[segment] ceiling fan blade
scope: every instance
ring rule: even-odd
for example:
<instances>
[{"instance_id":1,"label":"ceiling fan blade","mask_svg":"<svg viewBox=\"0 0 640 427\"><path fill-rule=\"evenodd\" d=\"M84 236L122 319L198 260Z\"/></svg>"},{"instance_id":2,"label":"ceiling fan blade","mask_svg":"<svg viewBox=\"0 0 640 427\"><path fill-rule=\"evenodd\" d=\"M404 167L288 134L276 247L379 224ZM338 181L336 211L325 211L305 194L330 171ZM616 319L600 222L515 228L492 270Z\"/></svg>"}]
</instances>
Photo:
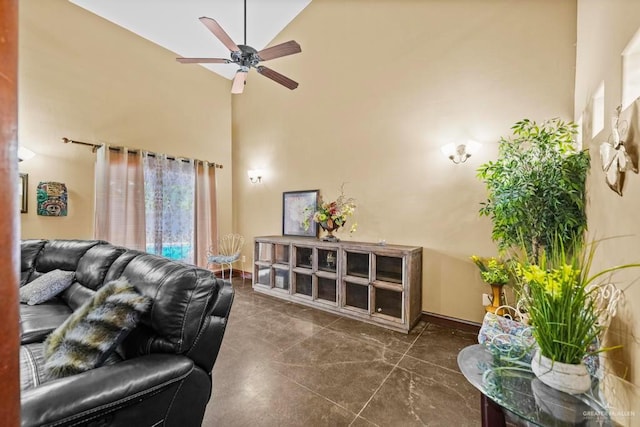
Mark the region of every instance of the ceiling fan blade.
<instances>
[{"instance_id":1,"label":"ceiling fan blade","mask_svg":"<svg viewBox=\"0 0 640 427\"><path fill-rule=\"evenodd\" d=\"M248 72L246 71L238 70L234 78L231 91L232 94L239 94L243 93L244 88Z\"/></svg>"},{"instance_id":2,"label":"ceiling fan blade","mask_svg":"<svg viewBox=\"0 0 640 427\"><path fill-rule=\"evenodd\" d=\"M271 47L262 50L258 52L258 55L262 61L265 61L289 55L295 54L301 52L301 48L299 44L293 40Z\"/></svg>"},{"instance_id":3,"label":"ceiling fan blade","mask_svg":"<svg viewBox=\"0 0 640 427\"><path fill-rule=\"evenodd\" d=\"M267 67L263 66L256 67L257 72L286 87L292 90L296 89L298 87L298 83L287 77Z\"/></svg>"},{"instance_id":4,"label":"ceiling fan blade","mask_svg":"<svg viewBox=\"0 0 640 427\"><path fill-rule=\"evenodd\" d=\"M232 61L228 59L220 58L176 58L176 61L187 64L188 63L231 63Z\"/></svg>"},{"instance_id":5,"label":"ceiling fan blade","mask_svg":"<svg viewBox=\"0 0 640 427\"><path fill-rule=\"evenodd\" d=\"M240 51L240 49L230 37L214 19L206 17L201 17L200 20L230 51Z\"/></svg>"}]
</instances>

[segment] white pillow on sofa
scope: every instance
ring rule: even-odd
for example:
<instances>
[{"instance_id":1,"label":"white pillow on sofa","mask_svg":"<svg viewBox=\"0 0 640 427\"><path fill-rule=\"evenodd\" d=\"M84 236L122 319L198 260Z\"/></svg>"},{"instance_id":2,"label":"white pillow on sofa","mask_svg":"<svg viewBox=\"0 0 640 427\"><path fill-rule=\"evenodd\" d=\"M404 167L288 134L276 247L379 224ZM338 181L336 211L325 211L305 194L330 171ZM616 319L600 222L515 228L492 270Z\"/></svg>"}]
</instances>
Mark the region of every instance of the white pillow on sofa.
<instances>
[{"instance_id":1,"label":"white pillow on sofa","mask_svg":"<svg viewBox=\"0 0 640 427\"><path fill-rule=\"evenodd\" d=\"M20 288L20 301L29 305L36 305L47 301L54 297L69 287L72 283L75 275L75 271L65 271L57 269L44 274Z\"/></svg>"}]
</instances>

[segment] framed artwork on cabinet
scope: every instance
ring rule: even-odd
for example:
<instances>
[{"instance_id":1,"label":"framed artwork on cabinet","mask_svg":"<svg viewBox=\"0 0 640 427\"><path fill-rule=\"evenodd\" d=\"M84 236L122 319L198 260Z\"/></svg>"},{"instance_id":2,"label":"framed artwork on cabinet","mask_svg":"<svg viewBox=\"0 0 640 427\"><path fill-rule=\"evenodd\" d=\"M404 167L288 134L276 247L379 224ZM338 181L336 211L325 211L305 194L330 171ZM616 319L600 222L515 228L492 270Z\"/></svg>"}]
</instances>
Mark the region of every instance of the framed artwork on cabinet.
<instances>
[{"instance_id":1,"label":"framed artwork on cabinet","mask_svg":"<svg viewBox=\"0 0 640 427\"><path fill-rule=\"evenodd\" d=\"M316 208L318 200L319 190L307 190L303 191L291 191L283 193L283 229L282 234L286 236L294 236L317 237L318 231L318 226L316 222L311 219L309 228L305 230L304 223L305 216L313 214Z\"/></svg>"}]
</instances>

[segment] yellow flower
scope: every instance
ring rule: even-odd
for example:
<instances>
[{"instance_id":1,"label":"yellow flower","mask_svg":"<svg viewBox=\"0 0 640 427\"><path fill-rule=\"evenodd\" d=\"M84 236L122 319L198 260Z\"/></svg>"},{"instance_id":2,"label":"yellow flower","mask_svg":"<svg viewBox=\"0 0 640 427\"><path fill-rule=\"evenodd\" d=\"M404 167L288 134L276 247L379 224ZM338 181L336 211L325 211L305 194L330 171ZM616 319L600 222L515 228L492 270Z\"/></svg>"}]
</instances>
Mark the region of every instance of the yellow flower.
<instances>
[{"instance_id":1,"label":"yellow flower","mask_svg":"<svg viewBox=\"0 0 640 427\"><path fill-rule=\"evenodd\" d=\"M562 282L557 280L553 275L548 275L546 282L543 283L545 292L550 295L554 298L558 298L562 296L562 288L563 290Z\"/></svg>"},{"instance_id":2,"label":"yellow flower","mask_svg":"<svg viewBox=\"0 0 640 427\"><path fill-rule=\"evenodd\" d=\"M539 266L535 265L531 265L522 269L522 273L524 278L526 282L531 283L533 282L541 284L545 283L547 274L546 271L542 270Z\"/></svg>"},{"instance_id":3,"label":"yellow flower","mask_svg":"<svg viewBox=\"0 0 640 427\"><path fill-rule=\"evenodd\" d=\"M572 266L570 265L565 264L561 267L560 274L561 276L563 281L575 281L578 277L580 273L580 270L574 270Z\"/></svg>"}]
</instances>

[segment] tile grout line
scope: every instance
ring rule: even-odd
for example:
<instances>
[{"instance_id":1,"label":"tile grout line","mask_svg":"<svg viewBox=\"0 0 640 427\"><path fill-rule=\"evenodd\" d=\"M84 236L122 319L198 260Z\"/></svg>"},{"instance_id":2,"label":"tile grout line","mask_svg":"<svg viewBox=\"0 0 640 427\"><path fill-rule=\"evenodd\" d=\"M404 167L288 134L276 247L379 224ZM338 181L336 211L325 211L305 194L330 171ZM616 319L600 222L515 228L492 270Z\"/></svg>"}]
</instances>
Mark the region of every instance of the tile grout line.
<instances>
[{"instance_id":1,"label":"tile grout line","mask_svg":"<svg viewBox=\"0 0 640 427\"><path fill-rule=\"evenodd\" d=\"M424 328L416 337L411 344L398 360L387 375L383 380L360 410L356 415L355 419L351 422L350 426L359 418L364 410L369 404L377 393L388 379L396 368L398 367L400 363L410 350L418 339L421 337L424 332L428 327L429 324L428 321ZM368 421L370 421L363 417L362 418Z\"/></svg>"},{"instance_id":2,"label":"tile grout line","mask_svg":"<svg viewBox=\"0 0 640 427\"><path fill-rule=\"evenodd\" d=\"M283 374L268 366L266 368L270 370L277 375L288 381L289 381L298 386L325 400L346 411L349 413L353 414L357 417L359 416L347 408L327 397L317 392L302 384L291 378L290 378Z\"/></svg>"},{"instance_id":3,"label":"tile grout line","mask_svg":"<svg viewBox=\"0 0 640 427\"><path fill-rule=\"evenodd\" d=\"M427 363L425 364L431 365L438 368L443 369L450 372L450 373L454 373L459 375L463 374L458 370L453 369L449 367L441 365L440 364L425 360L406 354L403 357L405 356L422 363Z\"/></svg>"},{"instance_id":4,"label":"tile grout line","mask_svg":"<svg viewBox=\"0 0 640 427\"><path fill-rule=\"evenodd\" d=\"M294 343L278 352L278 354L283 353L288 350L297 345L313 337L317 334L329 328L327 327L335 322L340 319L338 318L324 326L321 326L317 325L321 328L316 332L315 332L311 335L300 340L295 342ZM288 314L285 314L288 316L295 319L300 320L308 320L306 319L300 319L295 317ZM328 330L332 331L331 329Z\"/></svg>"},{"instance_id":5,"label":"tile grout line","mask_svg":"<svg viewBox=\"0 0 640 427\"><path fill-rule=\"evenodd\" d=\"M285 379L324 399L349 413L354 414L354 418L349 425L350 426L360 417L377 427L379 427L377 424L359 415L361 413L394 370L406 354L420 337L427 328L428 322L423 329L414 339L404 352L399 358L397 363L392 367L390 371L373 393L357 414L345 407L329 398L285 375L268 366L268 369ZM325 330L332 332L339 332L329 328L329 327L343 318L339 317L326 325L321 327L317 332L292 344L276 354L281 354L295 346L311 338L317 334ZM369 345L373 345L372 343L354 337L355 341L365 342ZM288 316L295 319L300 319L292 315L286 314Z\"/></svg>"},{"instance_id":6,"label":"tile grout line","mask_svg":"<svg viewBox=\"0 0 640 427\"><path fill-rule=\"evenodd\" d=\"M428 328L430 322L425 322L425 326L401 355L398 360L393 366L377 388L374 391L370 397L357 414L347 408L327 397L317 392L268 366L267 367L270 371L300 387L325 400L344 410L349 413L354 414L354 418L349 425L350 427L358 418L362 418L377 427L380 427L376 423L361 416L361 414L394 371L416 342ZM340 332L329 328L329 327L342 319L342 317L338 317L324 326L320 326L319 330L314 333L310 336L302 339L279 351L275 354L281 354L311 338L323 331L328 330L331 332ZM357 341L371 345L376 345L357 336L353 338ZM291 318L297 320L312 321L310 320L297 317L286 313L281 313ZM265 311L275 310L270 308Z\"/></svg>"},{"instance_id":7,"label":"tile grout line","mask_svg":"<svg viewBox=\"0 0 640 427\"><path fill-rule=\"evenodd\" d=\"M354 415L354 422L359 416L349 409L336 402L331 399L304 385L274 369L270 365L265 367L285 380L289 381L298 386L327 401L349 413ZM277 353L275 354L281 354L295 346L311 338L317 334L325 330L329 330L331 332L335 332L327 327L341 319L340 316L324 326L321 326L319 330L310 336L302 339L285 348ZM296 319L298 318L287 313L286 316ZM309 319L301 319L305 321ZM373 423L377 426L377 424Z\"/></svg>"},{"instance_id":8,"label":"tile grout line","mask_svg":"<svg viewBox=\"0 0 640 427\"><path fill-rule=\"evenodd\" d=\"M349 337L363 344L374 346L379 346L386 347L388 346L380 341L373 341L369 339L362 337L358 335L349 335ZM410 349L413 345L419 336L422 334L422 330L412 342L409 345L408 349ZM347 333L340 329L329 329L333 332L340 333ZM350 320L354 320L347 317L342 317L336 320L336 321L345 319ZM399 354L402 352L398 351L389 349L387 350ZM334 322L326 326L328 327L331 326ZM395 331L389 331L395 333L400 333ZM359 322L357 319L353 321ZM379 328L380 326L375 325Z\"/></svg>"}]
</instances>

